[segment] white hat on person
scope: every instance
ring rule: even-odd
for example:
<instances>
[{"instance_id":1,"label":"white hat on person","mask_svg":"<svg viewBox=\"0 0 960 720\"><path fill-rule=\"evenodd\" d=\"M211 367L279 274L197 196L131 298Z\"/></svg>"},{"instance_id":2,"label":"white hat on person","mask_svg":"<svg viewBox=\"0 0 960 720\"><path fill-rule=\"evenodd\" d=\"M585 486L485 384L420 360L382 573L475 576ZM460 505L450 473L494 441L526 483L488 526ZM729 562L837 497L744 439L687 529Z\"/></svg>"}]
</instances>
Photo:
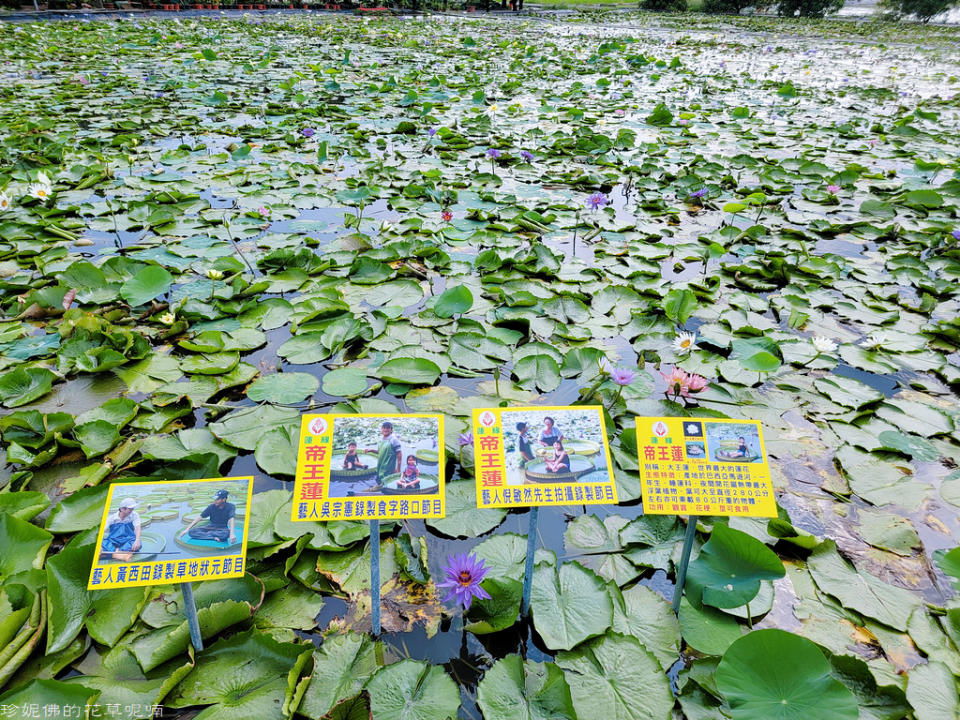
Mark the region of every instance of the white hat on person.
<instances>
[{"instance_id":1,"label":"white hat on person","mask_svg":"<svg viewBox=\"0 0 960 720\"><path fill-rule=\"evenodd\" d=\"M128 497L121 502L119 508L128 508L132 509L136 507L137 503L135 499L131 497Z\"/></svg>"}]
</instances>

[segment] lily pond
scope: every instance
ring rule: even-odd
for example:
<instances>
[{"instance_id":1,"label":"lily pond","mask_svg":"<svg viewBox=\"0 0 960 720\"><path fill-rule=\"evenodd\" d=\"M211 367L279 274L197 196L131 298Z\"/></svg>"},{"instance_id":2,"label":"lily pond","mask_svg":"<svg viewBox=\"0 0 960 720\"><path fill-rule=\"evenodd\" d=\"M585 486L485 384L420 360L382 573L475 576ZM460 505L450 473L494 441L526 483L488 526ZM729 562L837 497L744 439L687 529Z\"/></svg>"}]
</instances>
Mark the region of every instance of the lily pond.
<instances>
[{"instance_id":1,"label":"lily pond","mask_svg":"<svg viewBox=\"0 0 960 720\"><path fill-rule=\"evenodd\" d=\"M6 717L360 718L425 720L798 718L947 720L959 716L956 677L960 672L960 283L960 29L878 23L604 12L498 18L450 14L411 18L277 12L224 18L220 14L0 24L0 432L0 704ZM289 520L300 414L307 412L444 413L447 517L381 525L382 635L371 636L369 525L355 522L294 523ZM194 585L205 650L193 653L178 585L89 592L87 579L110 482L254 476L246 576ZM530 617L518 620L529 511L477 510L468 422L474 407L604 405L620 505L541 509ZM634 416L731 417L761 420L779 507L777 519L700 518L680 615L670 609L687 517L642 515ZM451 557L462 552L484 559L483 592L466 611L441 589Z\"/></svg>"}]
</instances>

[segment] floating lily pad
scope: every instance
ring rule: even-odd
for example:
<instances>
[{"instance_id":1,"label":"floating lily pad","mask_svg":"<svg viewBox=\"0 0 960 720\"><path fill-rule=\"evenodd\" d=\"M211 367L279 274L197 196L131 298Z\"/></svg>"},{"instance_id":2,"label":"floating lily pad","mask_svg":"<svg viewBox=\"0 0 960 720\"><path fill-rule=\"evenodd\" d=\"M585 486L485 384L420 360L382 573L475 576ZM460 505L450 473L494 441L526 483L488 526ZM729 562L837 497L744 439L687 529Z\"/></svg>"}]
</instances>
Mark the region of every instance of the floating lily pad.
<instances>
[{"instance_id":1,"label":"floating lily pad","mask_svg":"<svg viewBox=\"0 0 960 720\"><path fill-rule=\"evenodd\" d=\"M267 402L281 404L293 404L301 401L313 395L319 387L319 382L314 376L307 373L273 373L260 377L247 388L247 397L256 402Z\"/></svg>"},{"instance_id":2,"label":"floating lily pad","mask_svg":"<svg viewBox=\"0 0 960 720\"><path fill-rule=\"evenodd\" d=\"M784 720L805 717L828 717L840 720L857 720L859 713L856 700L847 688L831 676L831 667L817 646L810 641L782 630L766 629L752 632L734 642L726 651L717 670L717 685L730 707L734 720Z\"/></svg>"},{"instance_id":3,"label":"floating lily pad","mask_svg":"<svg viewBox=\"0 0 960 720\"><path fill-rule=\"evenodd\" d=\"M558 569L547 566L540 566L535 569L531 594L531 609L535 628L550 649L570 649L585 640L603 633L612 623L612 603L601 579L595 574L576 563L565 563Z\"/></svg>"}]
</instances>

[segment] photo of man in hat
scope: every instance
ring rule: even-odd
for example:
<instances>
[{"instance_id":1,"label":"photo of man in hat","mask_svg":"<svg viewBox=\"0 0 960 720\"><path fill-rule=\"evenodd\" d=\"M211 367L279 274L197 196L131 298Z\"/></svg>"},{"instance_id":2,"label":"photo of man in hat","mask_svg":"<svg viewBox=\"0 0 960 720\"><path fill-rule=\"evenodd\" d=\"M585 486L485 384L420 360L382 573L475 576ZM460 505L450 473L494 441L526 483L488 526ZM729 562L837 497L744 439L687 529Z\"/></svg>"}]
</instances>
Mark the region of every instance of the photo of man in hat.
<instances>
[{"instance_id":1,"label":"photo of man in hat","mask_svg":"<svg viewBox=\"0 0 960 720\"><path fill-rule=\"evenodd\" d=\"M184 533L193 539L235 543L236 539L234 523L235 519L235 505L227 501L229 491L220 489L215 493L214 502L207 506L195 520L185 529ZM208 524L200 527L194 527L204 518L209 520Z\"/></svg>"},{"instance_id":2,"label":"photo of man in hat","mask_svg":"<svg viewBox=\"0 0 960 720\"><path fill-rule=\"evenodd\" d=\"M135 498L129 497L121 502L118 510L108 517L105 524L101 548L101 552L109 555L115 560L129 561L135 552L141 548L141 522L139 514L134 509L137 504Z\"/></svg>"}]
</instances>

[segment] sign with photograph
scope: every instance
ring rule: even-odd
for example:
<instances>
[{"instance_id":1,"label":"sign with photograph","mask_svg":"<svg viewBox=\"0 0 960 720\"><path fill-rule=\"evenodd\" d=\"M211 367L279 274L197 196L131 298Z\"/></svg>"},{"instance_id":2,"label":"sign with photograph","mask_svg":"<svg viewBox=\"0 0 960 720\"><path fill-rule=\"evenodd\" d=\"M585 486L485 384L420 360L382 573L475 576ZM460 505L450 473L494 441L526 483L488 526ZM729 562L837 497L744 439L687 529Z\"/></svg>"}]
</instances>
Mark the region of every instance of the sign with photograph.
<instances>
[{"instance_id":1,"label":"sign with photograph","mask_svg":"<svg viewBox=\"0 0 960 720\"><path fill-rule=\"evenodd\" d=\"M571 407L523 407L473 409L473 429L478 507L504 507L587 504L615 504L617 500L602 410L599 406L575 406Z\"/></svg>"},{"instance_id":2,"label":"sign with photograph","mask_svg":"<svg viewBox=\"0 0 960 720\"><path fill-rule=\"evenodd\" d=\"M245 569L246 542L253 477L196 480L120 483L110 485L97 540L98 553L91 568L87 589L93 590L222 579L242 576Z\"/></svg>"},{"instance_id":3,"label":"sign with photograph","mask_svg":"<svg viewBox=\"0 0 960 720\"><path fill-rule=\"evenodd\" d=\"M745 517L776 517L776 503L759 420L751 420L636 417L635 422L644 512L648 514L682 514Z\"/></svg>"},{"instance_id":4,"label":"sign with photograph","mask_svg":"<svg viewBox=\"0 0 960 720\"><path fill-rule=\"evenodd\" d=\"M443 419L441 415L413 414L390 416L361 414L357 415L306 415L302 418L296 478L291 516L292 521L366 520L445 517Z\"/></svg>"}]
</instances>

